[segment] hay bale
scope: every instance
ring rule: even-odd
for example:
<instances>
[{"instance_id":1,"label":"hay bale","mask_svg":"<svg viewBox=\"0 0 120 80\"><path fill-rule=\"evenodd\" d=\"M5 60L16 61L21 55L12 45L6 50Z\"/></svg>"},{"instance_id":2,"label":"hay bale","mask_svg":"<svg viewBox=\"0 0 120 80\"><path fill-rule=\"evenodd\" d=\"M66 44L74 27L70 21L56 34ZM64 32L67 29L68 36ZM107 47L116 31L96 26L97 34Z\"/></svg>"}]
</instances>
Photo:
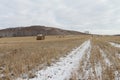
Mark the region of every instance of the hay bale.
<instances>
[{"instance_id":1,"label":"hay bale","mask_svg":"<svg viewBox=\"0 0 120 80\"><path fill-rule=\"evenodd\" d=\"M38 34L36 40L44 40L45 39L45 35L41 34Z\"/></svg>"},{"instance_id":2,"label":"hay bale","mask_svg":"<svg viewBox=\"0 0 120 80\"><path fill-rule=\"evenodd\" d=\"M1 39L3 37L1 36L0 36Z\"/></svg>"},{"instance_id":3,"label":"hay bale","mask_svg":"<svg viewBox=\"0 0 120 80\"><path fill-rule=\"evenodd\" d=\"M59 35L58 38L64 38L66 36L62 35Z\"/></svg>"}]
</instances>

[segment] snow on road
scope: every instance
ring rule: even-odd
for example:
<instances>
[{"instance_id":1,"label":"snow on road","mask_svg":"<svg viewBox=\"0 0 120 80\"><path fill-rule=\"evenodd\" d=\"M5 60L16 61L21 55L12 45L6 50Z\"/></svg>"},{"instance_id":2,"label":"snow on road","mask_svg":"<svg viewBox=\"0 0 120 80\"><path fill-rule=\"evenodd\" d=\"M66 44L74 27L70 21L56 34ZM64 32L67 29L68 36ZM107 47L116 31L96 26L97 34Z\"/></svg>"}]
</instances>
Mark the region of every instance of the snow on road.
<instances>
[{"instance_id":1,"label":"snow on road","mask_svg":"<svg viewBox=\"0 0 120 80\"><path fill-rule=\"evenodd\" d=\"M91 65L89 61L91 53L91 45L90 48L89 47L87 54L86 52L86 57L84 57L83 65L79 65L82 67L82 71L84 72L78 74L81 74L79 75L79 79L82 79L87 80L90 74L92 75L92 70ZM94 76L94 75L93 74L93 76Z\"/></svg>"},{"instance_id":2,"label":"snow on road","mask_svg":"<svg viewBox=\"0 0 120 80\"><path fill-rule=\"evenodd\" d=\"M97 80L102 80L102 70L101 63L99 61L96 65L95 63L95 73L96 71Z\"/></svg>"},{"instance_id":3,"label":"snow on road","mask_svg":"<svg viewBox=\"0 0 120 80\"><path fill-rule=\"evenodd\" d=\"M36 73L37 77L30 79L29 80L69 80L72 74L72 71L73 73L75 69L76 71L79 67L79 63L83 56L90 47L91 43L90 45L90 40L86 41L81 45L81 46L74 50L68 55L66 57L60 58L59 62L57 62L53 64L51 65L53 66L48 67L45 69L41 70ZM21 78L17 79L18 80L27 80L29 79L19 79Z\"/></svg>"},{"instance_id":4,"label":"snow on road","mask_svg":"<svg viewBox=\"0 0 120 80\"><path fill-rule=\"evenodd\" d=\"M113 42L109 42L112 46L120 48L120 44L114 43Z\"/></svg>"}]
</instances>

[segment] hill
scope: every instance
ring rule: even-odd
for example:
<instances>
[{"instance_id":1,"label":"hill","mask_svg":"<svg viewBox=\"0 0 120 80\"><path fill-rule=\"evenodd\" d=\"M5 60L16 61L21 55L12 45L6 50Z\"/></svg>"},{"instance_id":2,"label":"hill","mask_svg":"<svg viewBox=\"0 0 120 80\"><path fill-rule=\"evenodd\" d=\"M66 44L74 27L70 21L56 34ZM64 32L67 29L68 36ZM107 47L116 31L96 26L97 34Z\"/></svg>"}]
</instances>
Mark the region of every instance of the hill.
<instances>
[{"instance_id":1,"label":"hill","mask_svg":"<svg viewBox=\"0 0 120 80\"><path fill-rule=\"evenodd\" d=\"M113 35L116 36L120 36L120 34L116 34L118 35Z\"/></svg>"},{"instance_id":2,"label":"hill","mask_svg":"<svg viewBox=\"0 0 120 80\"><path fill-rule=\"evenodd\" d=\"M53 35L73 35L86 34L84 33L83 33L75 31L65 30L57 28L50 27L40 26L28 26L26 27L9 28L0 30L0 36L3 37L13 37L28 36L36 36L38 34Z\"/></svg>"}]
</instances>

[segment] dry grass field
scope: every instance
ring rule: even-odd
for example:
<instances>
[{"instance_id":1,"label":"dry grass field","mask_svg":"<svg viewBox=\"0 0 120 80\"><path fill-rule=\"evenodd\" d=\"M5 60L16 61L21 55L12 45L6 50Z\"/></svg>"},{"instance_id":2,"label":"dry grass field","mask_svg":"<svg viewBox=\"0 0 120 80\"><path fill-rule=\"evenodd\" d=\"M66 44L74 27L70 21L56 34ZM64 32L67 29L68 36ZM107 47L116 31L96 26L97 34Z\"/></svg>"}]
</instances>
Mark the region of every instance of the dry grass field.
<instances>
[{"instance_id":1,"label":"dry grass field","mask_svg":"<svg viewBox=\"0 0 120 80\"><path fill-rule=\"evenodd\" d=\"M109 42L111 42L119 44L120 42L120 37L116 36L90 36L84 35L78 36L80 35L75 36L71 35L69 36L47 36L45 40L36 40L36 37L21 37L5 38L1 38L0 41L0 80L12 80L19 77L25 78L27 76L26 75L30 77L28 78L33 78L36 76L35 73L36 72L48 66L51 66L51 64L56 62L62 57L66 57L67 54L68 56L71 50L72 52L72 49L76 48L89 39L90 41L90 45L88 45L88 48L82 49L86 51L81 52L83 55L80 60L79 62L78 69L72 71L70 80L119 80L120 78L120 48L115 47L110 44ZM75 53L75 56L80 51L83 51L81 50L77 50L79 51ZM85 46L85 43L83 47L85 47L87 44L87 42ZM52 78L48 80L50 80L53 78L51 77L49 78ZM72 62L69 63L72 64ZM74 57L73 60L74 62ZM35 80L37 79L32 79Z\"/></svg>"},{"instance_id":2,"label":"dry grass field","mask_svg":"<svg viewBox=\"0 0 120 80\"><path fill-rule=\"evenodd\" d=\"M120 80L120 48L115 47L109 44L109 42L111 42L118 43L120 46L119 42L120 44L120 37L108 36L103 36L105 37L101 36L96 36L91 38L91 46L92 46L90 51L85 54L80 62L80 64L77 75L76 74L76 72L71 73L76 75L74 75L71 78L71 80L80 80L78 79L83 80Z\"/></svg>"},{"instance_id":3,"label":"dry grass field","mask_svg":"<svg viewBox=\"0 0 120 80\"><path fill-rule=\"evenodd\" d=\"M1 38L0 41L0 77L1 75L0 80L11 80L16 77L22 76L22 74L29 74L31 77L34 76L34 72L41 69L44 66L50 66L51 62L53 63L53 62L57 60L62 56L64 56L70 51L74 48L78 46L86 40L88 39L88 36L73 36L71 35L69 36L62 37L58 36L47 36L45 40L36 40L36 37L19 37Z\"/></svg>"}]
</instances>

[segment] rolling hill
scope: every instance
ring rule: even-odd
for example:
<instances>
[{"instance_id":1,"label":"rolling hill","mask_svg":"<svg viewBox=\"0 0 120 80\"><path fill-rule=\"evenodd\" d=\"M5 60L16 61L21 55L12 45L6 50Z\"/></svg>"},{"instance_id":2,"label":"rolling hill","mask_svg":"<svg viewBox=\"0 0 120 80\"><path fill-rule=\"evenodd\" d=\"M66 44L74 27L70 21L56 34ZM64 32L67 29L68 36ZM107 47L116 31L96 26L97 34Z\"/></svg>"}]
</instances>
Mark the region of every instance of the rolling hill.
<instances>
[{"instance_id":1,"label":"rolling hill","mask_svg":"<svg viewBox=\"0 0 120 80\"><path fill-rule=\"evenodd\" d=\"M28 36L36 36L38 34L53 35L73 35L86 34L84 33L75 31L65 30L57 28L50 27L40 26L26 26L28 27L23 27L9 28L0 30L0 36L3 37L13 37Z\"/></svg>"}]
</instances>

